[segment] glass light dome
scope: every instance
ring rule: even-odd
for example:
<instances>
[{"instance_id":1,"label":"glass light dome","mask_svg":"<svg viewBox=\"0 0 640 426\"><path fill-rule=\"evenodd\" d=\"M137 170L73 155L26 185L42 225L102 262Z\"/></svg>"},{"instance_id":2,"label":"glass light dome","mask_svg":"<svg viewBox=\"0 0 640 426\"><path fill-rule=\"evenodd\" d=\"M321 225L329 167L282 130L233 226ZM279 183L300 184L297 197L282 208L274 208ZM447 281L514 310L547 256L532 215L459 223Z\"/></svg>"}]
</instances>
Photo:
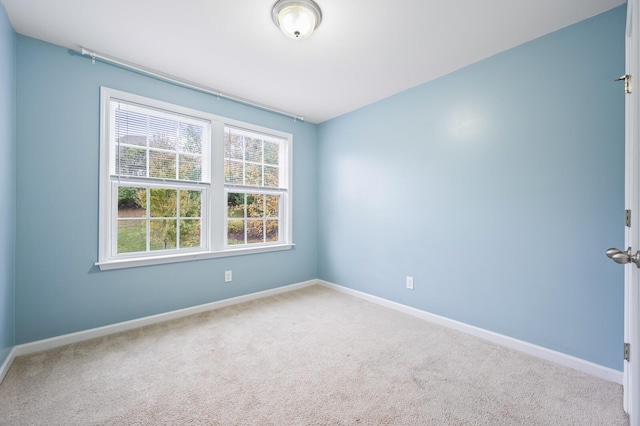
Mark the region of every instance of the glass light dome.
<instances>
[{"instance_id":1,"label":"glass light dome","mask_svg":"<svg viewBox=\"0 0 640 426\"><path fill-rule=\"evenodd\" d=\"M295 39L303 39L309 36L320 24L322 17L320 9L316 3L311 0L280 0L273 6L272 15L274 23L279 26L283 33L289 37Z\"/></svg>"}]
</instances>

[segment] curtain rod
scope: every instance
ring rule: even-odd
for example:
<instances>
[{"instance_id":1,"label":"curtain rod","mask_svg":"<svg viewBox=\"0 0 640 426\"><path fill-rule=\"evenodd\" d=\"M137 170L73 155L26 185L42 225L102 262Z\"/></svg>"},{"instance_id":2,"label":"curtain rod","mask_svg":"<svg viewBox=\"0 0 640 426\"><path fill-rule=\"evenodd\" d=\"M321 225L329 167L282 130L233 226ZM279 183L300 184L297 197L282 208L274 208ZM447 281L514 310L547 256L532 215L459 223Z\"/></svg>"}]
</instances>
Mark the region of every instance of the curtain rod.
<instances>
[{"instance_id":1,"label":"curtain rod","mask_svg":"<svg viewBox=\"0 0 640 426\"><path fill-rule=\"evenodd\" d=\"M273 108L220 92L210 88L172 76L122 60L81 47L80 53L84 56L89 56L94 64L96 59L105 62L155 78L163 81L211 95L238 103L281 115L293 118L295 120L305 121L305 117L278 110Z\"/></svg>"}]
</instances>

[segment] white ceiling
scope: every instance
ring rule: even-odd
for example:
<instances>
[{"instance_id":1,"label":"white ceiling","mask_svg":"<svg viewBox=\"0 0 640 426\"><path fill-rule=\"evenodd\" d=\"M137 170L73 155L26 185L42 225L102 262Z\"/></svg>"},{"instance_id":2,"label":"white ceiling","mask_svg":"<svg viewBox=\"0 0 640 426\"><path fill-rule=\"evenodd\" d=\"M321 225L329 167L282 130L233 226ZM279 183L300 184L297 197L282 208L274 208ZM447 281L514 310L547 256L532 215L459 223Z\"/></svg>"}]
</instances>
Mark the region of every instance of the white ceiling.
<instances>
[{"instance_id":1,"label":"white ceiling","mask_svg":"<svg viewBox=\"0 0 640 426\"><path fill-rule=\"evenodd\" d=\"M313 123L322 122L433 79L525 42L623 4L625 0L454 0L316 0L322 10L323 20L319 28L306 40L292 40L283 35L271 20L271 9L276 0L1 0L17 33L78 50L80 46L212 88L219 91L301 116Z\"/></svg>"}]
</instances>

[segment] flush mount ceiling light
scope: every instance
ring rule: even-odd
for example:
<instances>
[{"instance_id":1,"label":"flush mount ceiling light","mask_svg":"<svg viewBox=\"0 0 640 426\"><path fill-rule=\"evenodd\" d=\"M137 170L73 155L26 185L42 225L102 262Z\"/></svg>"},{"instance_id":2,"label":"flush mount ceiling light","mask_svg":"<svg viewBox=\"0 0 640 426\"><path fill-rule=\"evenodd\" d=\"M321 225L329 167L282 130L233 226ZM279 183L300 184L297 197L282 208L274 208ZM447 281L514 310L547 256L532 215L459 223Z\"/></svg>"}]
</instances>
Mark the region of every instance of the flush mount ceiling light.
<instances>
[{"instance_id":1,"label":"flush mount ceiling light","mask_svg":"<svg viewBox=\"0 0 640 426\"><path fill-rule=\"evenodd\" d=\"M313 0L278 0L274 5L272 11L272 18L274 22L282 31L286 35L294 39L303 39L307 37L319 26L322 19L322 14L318 5Z\"/></svg>"}]
</instances>

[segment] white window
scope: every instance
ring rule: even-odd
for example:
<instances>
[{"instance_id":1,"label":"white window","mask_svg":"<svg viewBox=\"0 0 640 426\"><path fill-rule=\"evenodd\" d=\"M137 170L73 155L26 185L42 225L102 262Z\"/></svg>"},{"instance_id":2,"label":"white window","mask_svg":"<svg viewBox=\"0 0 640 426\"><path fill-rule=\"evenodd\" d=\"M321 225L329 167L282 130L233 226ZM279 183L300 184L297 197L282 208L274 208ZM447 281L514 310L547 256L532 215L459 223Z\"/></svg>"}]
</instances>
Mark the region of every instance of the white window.
<instances>
[{"instance_id":1,"label":"white window","mask_svg":"<svg viewBox=\"0 0 640 426\"><path fill-rule=\"evenodd\" d=\"M239 128L225 127L225 184L227 195L227 246L237 246L251 244L261 244L277 242L282 239L283 202L286 198L287 167L281 167L281 159L286 157L285 140L267 135L263 135Z\"/></svg>"},{"instance_id":2,"label":"white window","mask_svg":"<svg viewBox=\"0 0 640 426\"><path fill-rule=\"evenodd\" d=\"M109 269L285 249L291 248L291 197L290 193L291 135L107 88L101 88L100 234L99 265L101 269Z\"/></svg>"}]
</instances>

